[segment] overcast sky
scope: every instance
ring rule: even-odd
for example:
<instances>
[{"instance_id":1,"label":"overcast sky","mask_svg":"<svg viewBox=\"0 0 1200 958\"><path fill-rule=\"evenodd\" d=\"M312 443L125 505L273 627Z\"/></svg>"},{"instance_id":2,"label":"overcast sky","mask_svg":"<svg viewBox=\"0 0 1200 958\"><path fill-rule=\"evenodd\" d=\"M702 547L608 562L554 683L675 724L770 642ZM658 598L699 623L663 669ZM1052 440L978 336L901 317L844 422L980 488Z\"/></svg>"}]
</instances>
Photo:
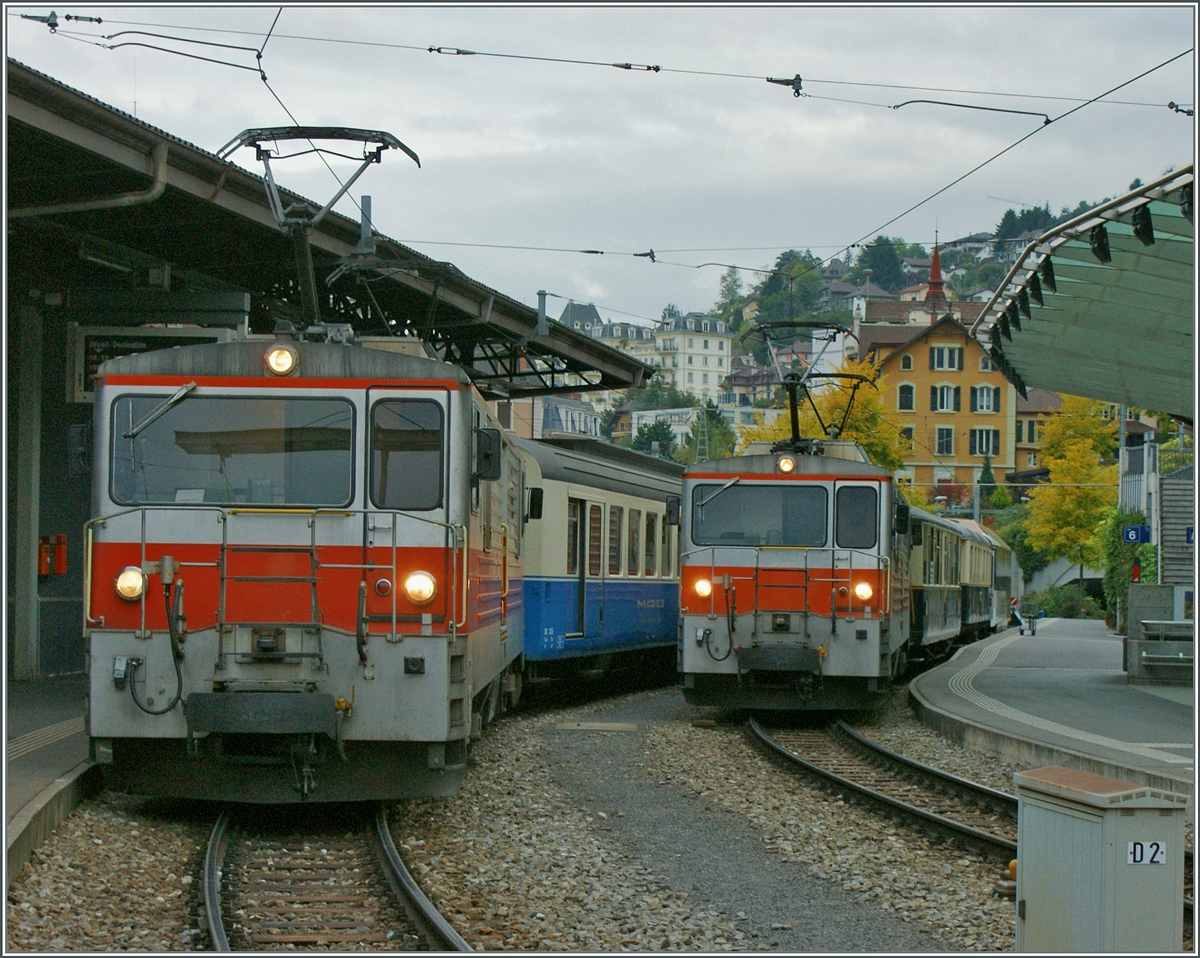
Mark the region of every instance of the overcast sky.
<instances>
[{"instance_id":1,"label":"overcast sky","mask_svg":"<svg viewBox=\"0 0 1200 958\"><path fill-rule=\"evenodd\" d=\"M557 318L567 298L596 304L603 317L656 319L667 302L698 312L714 304L723 268L704 263L765 267L785 248L809 249L823 259L879 231L926 244L993 228L1009 205L1049 203L1052 209L1121 194L1136 177L1148 181L1194 160L1194 119L1166 107L1170 100L1192 108L1196 64L1193 52L1106 97L1041 129L1043 117L900 102L932 99L1058 116L1194 47L1196 26L1193 6L659 7L464 8L284 6L261 58L270 91L256 72L136 46L105 49L95 44L145 43L254 67L254 50L230 50L135 34L103 38L130 29L259 49L280 7L61 7L57 15L99 16L102 25L62 21L58 35L19 14L49 14L50 7L6 6L6 55L213 153L244 129L291 124L276 95L299 123L388 130L419 154L422 166L391 150L357 182L353 194L373 196L375 228L531 306L540 288L565 298L548 302ZM339 188L331 173L311 156L272 165L280 183L324 204ZM1024 136L1040 129L1032 138L884 229L884 224ZM516 57L658 65L657 73ZM804 96L764 81L800 74ZM606 255L441 244L604 250ZM235 159L256 174L263 171L248 149ZM510 56L434 54L429 46ZM353 203L343 199L337 210L358 219ZM330 161L344 178L357 164ZM654 249L659 262L627 255ZM759 274L741 273L748 288Z\"/></svg>"}]
</instances>

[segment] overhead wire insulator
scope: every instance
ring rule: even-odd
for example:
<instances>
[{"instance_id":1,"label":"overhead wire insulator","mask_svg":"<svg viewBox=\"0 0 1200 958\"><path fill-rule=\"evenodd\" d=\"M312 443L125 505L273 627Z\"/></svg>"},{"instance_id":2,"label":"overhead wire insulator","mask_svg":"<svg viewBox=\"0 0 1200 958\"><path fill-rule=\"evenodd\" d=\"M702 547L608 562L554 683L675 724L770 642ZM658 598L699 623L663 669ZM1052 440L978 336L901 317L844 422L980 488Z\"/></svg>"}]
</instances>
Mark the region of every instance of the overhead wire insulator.
<instances>
[{"instance_id":1,"label":"overhead wire insulator","mask_svg":"<svg viewBox=\"0 0 1200 958\"><path fill-rule=\"evenodd\" d=\"M794 96L799 97L802 95L802 77L798 73L791 79L766 77L767 82L785 86L790 86L793 90Z\"/></svg>"}]
</instances>

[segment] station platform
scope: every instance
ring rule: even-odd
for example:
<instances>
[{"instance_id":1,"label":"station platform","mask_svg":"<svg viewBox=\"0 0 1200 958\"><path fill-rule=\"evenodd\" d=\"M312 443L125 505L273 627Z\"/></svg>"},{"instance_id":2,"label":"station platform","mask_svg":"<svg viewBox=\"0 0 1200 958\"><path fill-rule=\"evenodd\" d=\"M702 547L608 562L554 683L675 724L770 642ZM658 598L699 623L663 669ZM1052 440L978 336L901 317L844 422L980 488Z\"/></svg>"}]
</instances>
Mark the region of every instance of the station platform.
<instances>
[{"instance_id":1,"label":"station platform","mask_svg":"<svg viewBox=\"0 0 1200 958\"><path fill-rule=\"evenodd\" d=\"M1122 638L1099 621L1047 618L1038 622L1036 635L1020 635L1016 627L960 649L951 660L913 679L908 688L921 722L966 747L993 754L1006 763L1026 767L1060 765L1194 796L1195 760L1195 686L1129 685L1122 667Z\"/></svg>"},{"instance_id":2,"label":"station platform","mask_svg":"<svg viewBox=\"0 0 1200 958\"><path fill-rule=\"evenodd\" d=\"M10 680L6 685L6 768L5 772L6 812L7 884L15 879L37 845L64 820L79 801L99 787L99 777L88 760L88 740L85 733L86 677L80 674L23 682Z\"/></svg>"}]
</instances>

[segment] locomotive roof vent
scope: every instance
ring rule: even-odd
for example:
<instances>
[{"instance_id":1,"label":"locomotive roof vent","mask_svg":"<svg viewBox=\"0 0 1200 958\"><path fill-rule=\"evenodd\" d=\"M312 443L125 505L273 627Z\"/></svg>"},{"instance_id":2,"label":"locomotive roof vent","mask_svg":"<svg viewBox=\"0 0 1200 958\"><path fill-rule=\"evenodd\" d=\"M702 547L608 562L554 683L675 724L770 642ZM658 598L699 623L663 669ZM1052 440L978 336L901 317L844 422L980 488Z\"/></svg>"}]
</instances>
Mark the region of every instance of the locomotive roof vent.
<instances>
[{"instance_id":1,"label":"locomotive roof vent","mask_svg":"<svg viewBox=\"0 0 1200 958\"><path fill-rule=\"evenodd\" d=\"M353 327L349 324L322 323L310 325L304 330L303 339L309 342L350 344L354 338Z\"/></svg>"},{"instance_id":2,"label":"locomotive roof vent","mask_svg":"<svg viewBox=\"0 0 1200 958\"><path fill-rule=\"evenodd\" d=\"M290 320L280 319L275 323L274 334L276 339L299 340L318 343L331 343L350 344L354 339L354 332L351 324L331 323L311 324L301 332Z\"/></svg>"}]
</instances>

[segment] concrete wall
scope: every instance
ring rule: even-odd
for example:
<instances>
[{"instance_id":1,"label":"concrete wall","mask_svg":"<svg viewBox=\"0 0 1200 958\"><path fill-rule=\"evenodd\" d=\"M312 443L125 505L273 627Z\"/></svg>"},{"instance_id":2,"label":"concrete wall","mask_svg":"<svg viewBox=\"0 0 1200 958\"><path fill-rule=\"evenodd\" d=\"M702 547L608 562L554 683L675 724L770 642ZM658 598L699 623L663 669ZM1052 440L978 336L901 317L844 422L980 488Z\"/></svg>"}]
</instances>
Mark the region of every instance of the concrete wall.
<instances>
[{"instance_id":1,"label":"concrete wall","mask_svg":"<svg viewBox=\"0 0 1200 958\"><path fill-rule=\"evenodd\" d=\"M1129 586L1128 607L1125 613L1125 636L1130 639L1140 639L1140 621L1145 620L1170 620L1174 618L1175 590L1172 585L1162 585L1135 583Z\"/></svg>"},{"instance_id":2,"label":"concrete wall","mask_svg":"<svg viewBox=\"0 0 1200 958\"><path fill-rule=\"evenodd\" d=\"M1035 573L1026 587L1026 591L1037 591L1074 582L1078 579L1079 569L1078 564L1070 562L1064 557L1053 561L1045 568ZM1094 591L1087 586L1091 580L1103 580L1103 572L1084 566L1085 591L1090 594Z\"/></svg>"}]
</instances>

